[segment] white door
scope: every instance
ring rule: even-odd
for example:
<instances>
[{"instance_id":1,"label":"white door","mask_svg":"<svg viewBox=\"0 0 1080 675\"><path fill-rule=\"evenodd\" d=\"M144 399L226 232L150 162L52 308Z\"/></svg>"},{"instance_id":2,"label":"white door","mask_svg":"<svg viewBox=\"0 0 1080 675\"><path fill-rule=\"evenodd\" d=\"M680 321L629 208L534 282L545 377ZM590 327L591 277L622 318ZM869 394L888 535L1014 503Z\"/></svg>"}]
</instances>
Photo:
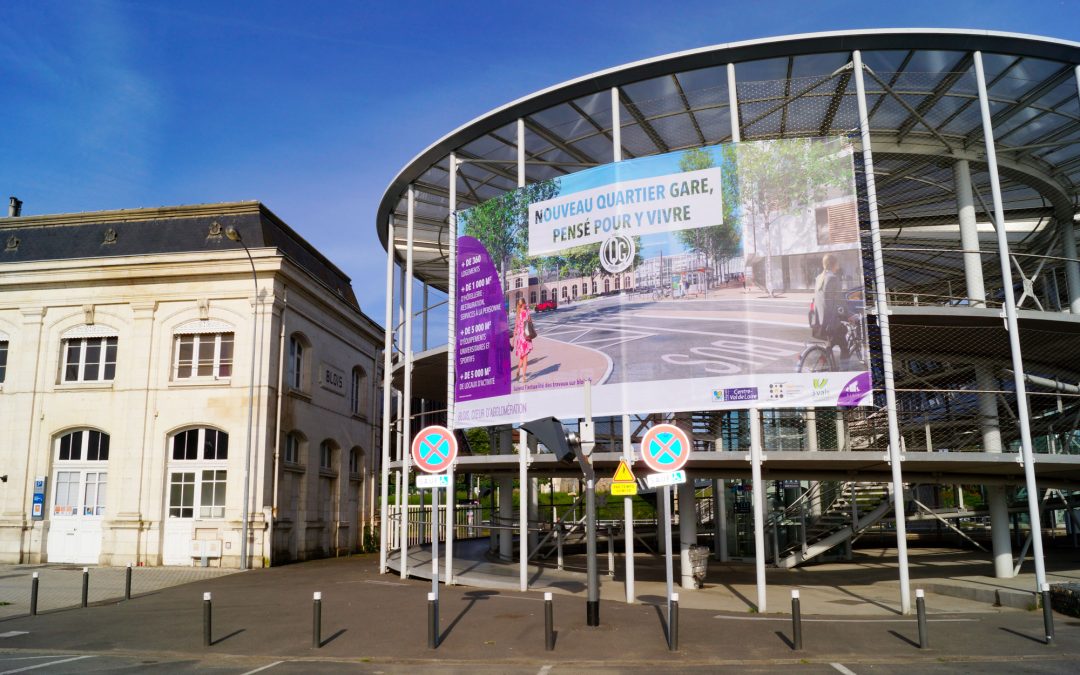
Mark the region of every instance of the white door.
<instances>
[{"instance_id":1,"label":"white door","mask_svg":"<svg viewBox=\"0 0 1080 675\"><path fill-rule=\"evenodd\" d=\"M162 555L164 565L192 565L191 546L194 530L196 471L177 471L169 471L167 516L164 525Z\"/></svg>"},{"instance_id":2,"label":"white door","mask_svg":"<svg viewBox=\"0 0 1080 675\"><path fill-rule=\"evenodd\" d=\"M47 557L50 562L77 564L98 564L101 553L102 527L101 521L105 511L105 497L107 482L107 471L73 469L69 470L57 470L54 475L53 505L47 544Z\"/></svg>"}]
</instances>

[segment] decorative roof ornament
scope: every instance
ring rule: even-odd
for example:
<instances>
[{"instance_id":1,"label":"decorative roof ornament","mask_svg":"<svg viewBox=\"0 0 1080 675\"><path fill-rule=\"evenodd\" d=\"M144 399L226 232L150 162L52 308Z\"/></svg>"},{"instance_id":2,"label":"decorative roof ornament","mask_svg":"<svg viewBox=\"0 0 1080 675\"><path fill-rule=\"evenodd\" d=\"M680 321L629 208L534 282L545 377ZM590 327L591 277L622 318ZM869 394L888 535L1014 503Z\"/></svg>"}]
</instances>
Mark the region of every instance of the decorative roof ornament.
<instances>
[{"instance_id":1,"label":"decorative roof ornament","mask_svg":"<svg viewBox=\"0 0 1080 675\"><path fill-rule=\"evenodd\" d=\"M223 230L221 224L215 220L210 224L208 236L211 237L221 237L223 234Z\"/></svg>"},{"instance_id":2,"label":"decorative roof ornament","mask_svg":"<svg viewBox=\"0 0 1080 675\"><path fill-rule=\"evenodd\" d=\"M117 232L112 228L107 228L104 234L103 244L115 244L117 241Z\"/></svg>"},{"instance_id":3,"label":"decorative roof ornament","mask_svg":"<svg viewBox=\"0 0 1080 675\"><path fill-rule=\"evenodd\" d=\"M19 246L20 241L18 237L13 234L7 239L5 250L8 251L17 251Z\"/></svg>"}]
</instances>

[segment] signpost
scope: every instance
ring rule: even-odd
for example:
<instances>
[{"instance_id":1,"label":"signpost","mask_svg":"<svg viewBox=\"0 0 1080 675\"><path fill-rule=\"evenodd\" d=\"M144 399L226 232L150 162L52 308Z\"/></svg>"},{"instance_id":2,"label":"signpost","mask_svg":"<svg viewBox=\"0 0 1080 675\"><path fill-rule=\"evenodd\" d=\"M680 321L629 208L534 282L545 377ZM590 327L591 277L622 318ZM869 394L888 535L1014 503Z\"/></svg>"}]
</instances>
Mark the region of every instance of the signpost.
<instances>
[{"instance_id":1,"label":"signpost","mask_svg":"<svg viewBox=\"0 0 1080 675\"><path fill-rule=\"evenodd\" d=\"M439 507L438 488L453 489L448 474L442 472L450 468L456 459L458 450L457 440L450 430L441 426L433 425L423 429L415 436L411 445L411 456L417 469L430 475L417 475L416 482L417 488L430 488L432 492L432 546L431 550L432 594L435 603L434 623L438 626L439 573L438 569ZM448 522L454 515L447 513Z\"/></svg>"},{"instance_id":2,"label":"signpost","mask_svg":"<svg viewBox=\"0 0 1080 675\"><path fill-rule=\"evenodd\" d=\"M663 521L664 525L667 598L667 614L669 646L671 645L672 633L673 569L671 537L670 485L686 482L686 475L682 469L688 460L692 445L688 433L671 424L660 424L650 428L643 437L641 445L642 459L647 466L657 473L647 476L646 481L650 487L663 486L662 497L664 506Z\"/></svg>"}]
</instances>

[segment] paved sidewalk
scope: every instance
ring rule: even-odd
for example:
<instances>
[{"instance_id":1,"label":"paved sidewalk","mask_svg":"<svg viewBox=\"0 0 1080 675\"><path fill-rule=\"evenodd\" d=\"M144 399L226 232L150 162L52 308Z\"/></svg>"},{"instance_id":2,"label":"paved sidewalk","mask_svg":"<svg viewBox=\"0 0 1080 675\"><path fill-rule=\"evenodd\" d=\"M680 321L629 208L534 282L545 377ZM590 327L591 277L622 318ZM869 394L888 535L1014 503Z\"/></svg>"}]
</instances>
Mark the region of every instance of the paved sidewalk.
<instances>
[{"instance_id":1,"label":"paved sidewalk","mask_svg":"<svg viewBox=\"0 0 1080 675\"><path fill-rule=\"evenodd\" d=\"M600 627L586 627L584 597L560 594L555 601L556 650L544 651L544 605L540 594L452 587L441 587L440 647L428 650L426 628L428 582L377 574L377 556L358 556L255 570L166 589L125 602L2 620L0 631L0 660L54 657L57 666L36 671L45 673L88 669L97 660L106 670L158 666L157 673L208 667L220 672L245 673L264 668L269 672L412 671L420 668L459 672L555 673L675 670L711 672L728 665L744 672L837 672L830 664L840 663L850 672L1075 672L1080 652L1080 623L1058 615L1055 645L1042 645L1042 613L1015 611L930 617L930 650L919 650L914 617L848 615L806 618L803 651L792 650L790 617L682 608L678 652L669 652L665 639L665 616L660 605L601 601ZM213 592L213 646L202 646L202 592ZM312 591L323 592L322 647L312 646Z\"/></svg>"},{"instance_id":2,"label":"paved sidewalk","mask_svg":"<svg viewBox=\"0 0 1080 675\"><path fill-rule=\"evenodd\" d=\"M518 380L518 358L512 355L512 391L517 392L523 390L537 390L549 387L558 387L588 380L596 384L602 384L611 374L612 360L602 352L591 348L560 341L556 338L538 336L533 342L533 348L528 357L527 382L521 385ZM569 334L578 335L582 331L570 329Z\"/></svg>"},{"instance_id":3,"label":"paved sidewalk","mask_svg":"<svg viewBox=\"0 0 1080 675\"><path fill-rule=\"evenodd\" d=\"M802 612L806 615L896 616L900 611L899 584L895 549L870 549L857 551L853 562L816 564L789 570L772 568L766 570L766 610L771 613L789 613L791 590L800 589ZM909 550L912 597L916 588L925 589L929 614L994 613L1028 609L1034 604L1035 574L1027 571L1011 579L997 579L981 573L993 570L991 564L974 552L953 549L915 548ZM704 589L679 590L680 573L677 556L675 560L675 584L683 607L730 612L756 612L756 577L753 565L710 562ZM501 562L488 556L488 539L454 542L455 577L460 584L483 588L519 590L518 562ZM564 571L530 564L527 573L529 589L584 596L585 560L582 554L566 555ZM639 602L658 602L666 596L663 557L639 554L635 561L635 595ZM615 555L615 576L609 576L606 543L599 543L600 596L605 600L625 601L625 569L621 552ZM1080 580L1080 567L1075 550L1050 548L1047 552L1048 580L1052 582ZM409 552L409 575L430 579L430 547L413 547ZM399 569L396 553L390 557L391 568ZM445 556L440 562L440 574L445 576Z\"/></svg>"},{"instance_id":4,"label":"paved sidewalk","mask_svg":"<svg viewBox=\"0 0 1080 675\"><path fill-rule=\"evenodd\" d=\"M62 608L78 606L81 602L82 566L58 564L38 565L0 565L0 619L29 614L32 577L33 573L39 573L38 612L44 612ZM132 596L149 593L165 588L235 573L237 570L214 568L186 567L134 567L132 579ZM124 598L125 567L89 567L89 583L88 602L95 603Z\"/></svg>"}]
</instances>

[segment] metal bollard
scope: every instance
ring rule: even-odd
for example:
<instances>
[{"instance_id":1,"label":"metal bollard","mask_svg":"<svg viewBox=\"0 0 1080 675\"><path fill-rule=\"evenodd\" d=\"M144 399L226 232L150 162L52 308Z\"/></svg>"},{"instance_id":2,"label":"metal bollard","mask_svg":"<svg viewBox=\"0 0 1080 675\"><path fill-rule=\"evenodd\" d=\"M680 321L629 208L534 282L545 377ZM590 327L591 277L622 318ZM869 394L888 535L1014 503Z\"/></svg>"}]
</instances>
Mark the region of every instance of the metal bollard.
<instances>
[{"instance_id":1,"label":"metal bollard","mask_svg":"<svg viewBox=\"0 0 1080 675\"><path fill-rule=\"evenodd\" d=\"M437 601L434 593L428 593L428 649L436 649L438 645L438 638Z\"/></svg>"},{"instance_id":2,"label":"metal bollard","mask_svg":"<svg viewBox=\"0 0 1080 675\"><path fill-rule=\"evenodd\" d=\"M312 646L316 649L321 648L321 624L322 602L321 592L314 592L313 599L313 631Z\"/></svg>"},{"instance_id":3,"label":"metal bollard","mask_svg":"<svg viewBox=\"0 0 1080 675\"><path fill-rule=\"evenodd\" d=\"M39 576L37 572L33 572L32 577L31 595L30 604L30 615L37 615L37 611L39 590Z\"/></svg>"},{"instance_id":4,"label":"metal bollard","mask_svg":"<svg viewBox=\"0 0 1080 675\"><path fill-rule=\"evenodd\" d=\"M1046 637L1046 644L1049 645L1052 643L1054 636L1054 629L1053 618L1050 595L1050 588L1049 584L1044 583L1042 587L1042 598L1044 625Z\"/></svg>"},{"instance_id":5,"label":"metal bollard","mask_svg":"<svg viewBox=\"0 0 1080 675\"><path fill-rule=\"evenodd\" d=\"M212 640L212 616L211 593L206 591L203 595L203 643L205 648L211 646Z\"/></svg>"},{"instance_id":6,"label":"metal bollard","mask_svg":"<svg viewBox=\"0 0 1080 675\"><path fill-rule=\"evenodd\" d=\"M919 638L919 645L920 649L925 649L929 648L927 619L926 614L925 599L923 589L916 589L916 600L917 618Z\"/></svg>"},{"instance_id":7,"label":"metal bollard","mask_svg":"<svg viewBox=\"0 0 1080 675\"><path fill-rule=\"evenodd\" d=\"M88 603L89 572L87 567L83 567L82 572L81 606L83 608L87 608Z\"/></svg>"},{"instance_id":8,"label":"metal bollard","mask_svg":"<svg viewBox=\"0 0 1080 675\"><path fill-rule=\"evenodd\" d=\"M554 649L553 602L553 597L551 592L544 592L545 612L545 651L551 651Z\"/></svg>"},{"instance_id":9,"label":"metal bollard","mask_svg":"<svg viewBox=\"0 0 1080 675\"><path fill-rule=\"evenodd\" d=\"M608 546L607 555L608 568L607 575L609 577L614 578L615 574L615 539L613 530L610 526L607 530L607 542Z\"/></svg>"},{"instance_id":10,"label":"metal bollard","mask_svg":"<svg viewBox=\"0 0 1080 675\"><path fill-rule=\"evenodd\" d=\"M668 619L669 639L669 651L678 651L678 620L679 610L678 606L679 598L679 593L673 593L671 596L670 610Z\"/></svg>"},{"instance_id":11,"label":"metal bollard","mask_svg":"<svg viewBox=\"0 0 1080 675\"><path fill-rule=\"evenodd\" d=\"M562 571L564 567L563 545L564 539L564 530L562 524L558 524L556 533L557 553L557 569Z\"/></svg>"},{"instance_id":12,"label":"metal bollard","mask_svg":"<svg viewBox=\"0 0 1080 675\"><path fill-rule=\"evenodd\" d=\"M791 592L792 617L793 633L793 650L801 650L803 646L801 619L800 591L796 589Z\"/></svg>"},{"instance_id":13,"label":"metal bollard","mask_svg":"<svg viewBox=\"0 0 1080 675\"><path fill-rule=\"evenodd\" d=\"M125 600L131 600L132 575L132 564L128 563L126 568L125 577Z\"/></svg>"}]
</instances>

